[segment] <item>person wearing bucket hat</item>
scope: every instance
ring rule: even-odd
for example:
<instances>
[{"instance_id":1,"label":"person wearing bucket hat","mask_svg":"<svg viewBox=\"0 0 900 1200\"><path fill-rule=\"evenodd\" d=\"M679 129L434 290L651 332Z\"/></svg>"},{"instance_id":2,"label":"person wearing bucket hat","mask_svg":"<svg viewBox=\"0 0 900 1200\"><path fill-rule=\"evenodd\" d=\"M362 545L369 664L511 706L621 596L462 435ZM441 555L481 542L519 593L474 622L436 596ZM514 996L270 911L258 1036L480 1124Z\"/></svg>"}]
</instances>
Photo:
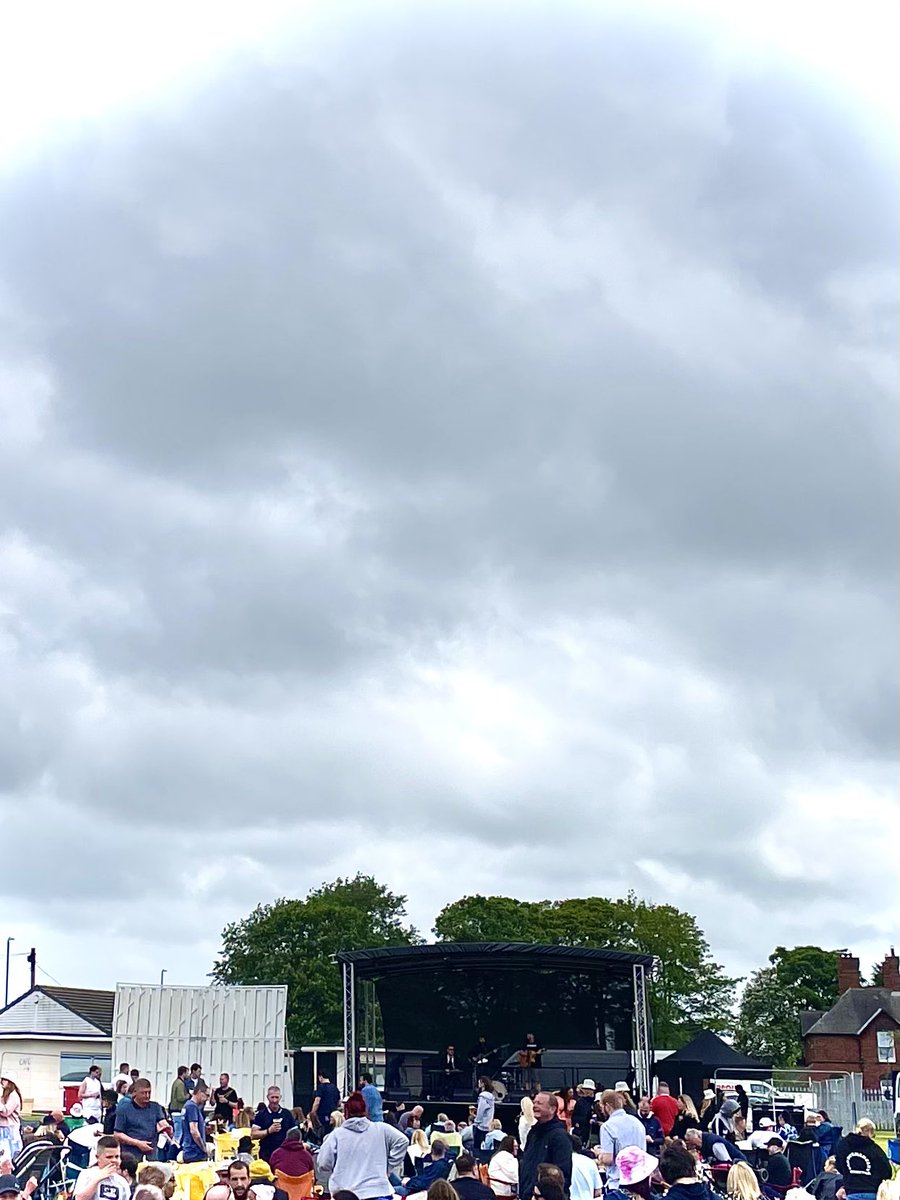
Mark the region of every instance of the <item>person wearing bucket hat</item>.
<instances>
[{"instance_id":1,"label":"person wearing bucket hat","mask_svg":"<svg viewBox=\"0 0 900 1200\"><path fill-rule=\"evenodd\" d=\"M273 1184L275 1178L269 1165L265 1160L260 1159L250 1163L251 1194L254 1200L288 1200L287 1193Z\"/></svg>"},{"instance_id":2,"label":"person wearing bucket hat","mask_svg":"<svg viewBox=\"0 0 900 1200\"><path fill-rule=\"evenodd\" d=\"M577 1133L584 1143L588 1143L590 1131L590 1123L596 1090L595 1080L586 1077L576 1089L576 1097L574 1107L571 1114L573 1132Z\"/></svg>"},{"instance_id":3,"label":"person wearing bucket hat","mask_svg":"<svg viewBox=\"0 0 900 1200\"><path fill-rule=\"evenodd\" d=\"M646 1151L630 1146L620 1151L615 1161L619 1172L619 1186L625 1191L642 1197L646 1200L650 1199L650 1179L659 1164L659 1159Z\"/></svg>"}]
</instances>

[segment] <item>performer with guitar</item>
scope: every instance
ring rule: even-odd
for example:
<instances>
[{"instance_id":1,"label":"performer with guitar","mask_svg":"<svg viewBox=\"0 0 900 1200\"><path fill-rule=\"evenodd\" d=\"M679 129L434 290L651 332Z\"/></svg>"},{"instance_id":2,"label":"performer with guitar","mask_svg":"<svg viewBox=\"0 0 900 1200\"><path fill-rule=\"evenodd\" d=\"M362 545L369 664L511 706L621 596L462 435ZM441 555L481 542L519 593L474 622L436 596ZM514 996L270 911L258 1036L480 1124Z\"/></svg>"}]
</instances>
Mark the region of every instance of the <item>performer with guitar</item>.
<instances>
[{"instance_id":1,"label":"performer with guitar","mask_svg":"<svg viewBox=\"0 0 900 1200\"><path fill-rule=\"evenodd\" d=\"M534 1092L540 1089L540 1082L537 1075L542 1063L542 1054L544 1050L534 1033L527 1033L523 1044L517 1055L519 1065L523 1073L523 1089Z\"/></svg>"},{"instance_id":2,"label":"performer with guitar","mask_svg":"<svg viewBox=\"0 0 900 1200\"><path fill-rule=\"evenodd\" d=\"M500 1060L499 1048L490 1048L484 1035L481 1035L469 1052L468 1058L473 1070L473 1089L477 1091L477 1081L479 1077L486 1076L493 1079Z\"/></svg>"}]
</instances>

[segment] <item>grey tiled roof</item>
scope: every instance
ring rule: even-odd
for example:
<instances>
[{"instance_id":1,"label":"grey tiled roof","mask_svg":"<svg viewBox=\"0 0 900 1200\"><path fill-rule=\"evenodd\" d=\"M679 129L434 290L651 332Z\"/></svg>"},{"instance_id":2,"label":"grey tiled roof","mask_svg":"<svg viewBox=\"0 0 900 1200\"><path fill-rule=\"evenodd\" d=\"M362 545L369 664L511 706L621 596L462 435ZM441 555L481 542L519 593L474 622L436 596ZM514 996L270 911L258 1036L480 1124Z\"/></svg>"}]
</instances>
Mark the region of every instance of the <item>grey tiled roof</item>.
<instances>
[{"instance_id":1,"label":"grey tiled roof","mask_svg":"<svg viewBox=\"0 0 900 1200\"><path fill-rule=\"evenodd\" d=\"M112 1035L113 1012L115 993L111 991L47 986L41 985L38 989L106 1034Z\"/></svg>"},{"instance_id":2,"label":"grey tiled roof","mask_svg":"<svg viewBox=\"0 0 900 1200\"><path fill-rule=\"evenodd\" d=\"M812 1026L821 1018L826 1014L823 1010L806 1010L799 1013L801 1036L806 1036Z\"/></svg>"},{"instance_id":3,"label":"grey tiled roof","mask_svg":"<svg viewBox=\"0 0 900 1200\"><path fill-rule=\"evenodd\" d=\"M857 1035L879 1010L884 1010L900 1025L900 993L886 988L850 988L840 996L834 1006L804 1031L804 1036L831 1035ZM803 1014L801 1014L801 1029L803 1029Z\"/></svg>"}]
</instances>

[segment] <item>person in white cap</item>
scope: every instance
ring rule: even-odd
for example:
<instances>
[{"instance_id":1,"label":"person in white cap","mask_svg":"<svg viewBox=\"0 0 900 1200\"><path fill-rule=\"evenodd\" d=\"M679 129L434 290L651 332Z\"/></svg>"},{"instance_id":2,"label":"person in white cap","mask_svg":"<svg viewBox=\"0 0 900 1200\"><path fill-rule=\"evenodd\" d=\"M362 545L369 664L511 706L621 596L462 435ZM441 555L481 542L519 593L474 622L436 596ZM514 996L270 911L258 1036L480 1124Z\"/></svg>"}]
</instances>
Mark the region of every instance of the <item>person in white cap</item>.
<instances>
[{"instance_id":1,"label":"person in white cap","mask_svg":"<svg viewBox=\"0 0 900 1200\"><path fill-rule=\"evenodd\" d=\"M590 1123L596 1091L596 1085L594 1080L586 1077L576 1089L576 1098L574 1107L572 1111L572 1129L581 1139L584 1145L588 1145L590 1130Z\"/></svg>"},{"instance_id":2,"label":"person in white cap","mask_svg":"<svg viewBox=\"0 0 900 1200\"><path fill-rule=\"evenodd\" d=\"M637 1115L637 1107L631 1095L629 1085L626 1081L620 1081L615 1084L615 1091L620 1093L623 1099L625 1110L632 1115Z\"/></svg>"},{"instance_id":3,"label":"person in white cap","mask_svg":"<svg viewBox=\"0 0 900 1200\"><path fill-rule=\"evenodd\" d=\"M750 1150L760 1150L765 1149L773 1135L775 1124L772 1118L766 1117L761 1117L758 1123L759 1128L752 1133L748 1140Z\"/></svg>"}]
</instances>

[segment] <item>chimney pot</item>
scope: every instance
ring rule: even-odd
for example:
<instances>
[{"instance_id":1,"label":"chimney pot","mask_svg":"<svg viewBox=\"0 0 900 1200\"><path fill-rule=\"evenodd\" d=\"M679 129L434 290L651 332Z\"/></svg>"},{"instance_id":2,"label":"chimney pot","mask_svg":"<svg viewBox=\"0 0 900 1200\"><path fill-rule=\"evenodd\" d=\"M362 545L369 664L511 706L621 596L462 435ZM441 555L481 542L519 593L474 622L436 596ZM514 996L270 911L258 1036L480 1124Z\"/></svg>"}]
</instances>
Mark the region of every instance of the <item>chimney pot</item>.
<instances>
[{"instance_id":1,"label":"chimney pot","mask_svg":"<svg viewBox=\"0 0 900 1200\"><path fill-rule=\"evenodd\" d=\"M837 965L838 987L838 996L850 989L861 987L860 966L860 959L848 953L841 953L838 958Z\"/></svg>"},{"instance_id":2,"label":"chimney pot","mask_svg":"<svg viewBox=\"0 0 900 1200\"><path fill-rule=\"evenodd\" d=\"M892 946L890 952L885 958L883 965L883 983L884 987L893 991L900 991L900 959L895 953Z\"/></svg>"}]
</instances>

